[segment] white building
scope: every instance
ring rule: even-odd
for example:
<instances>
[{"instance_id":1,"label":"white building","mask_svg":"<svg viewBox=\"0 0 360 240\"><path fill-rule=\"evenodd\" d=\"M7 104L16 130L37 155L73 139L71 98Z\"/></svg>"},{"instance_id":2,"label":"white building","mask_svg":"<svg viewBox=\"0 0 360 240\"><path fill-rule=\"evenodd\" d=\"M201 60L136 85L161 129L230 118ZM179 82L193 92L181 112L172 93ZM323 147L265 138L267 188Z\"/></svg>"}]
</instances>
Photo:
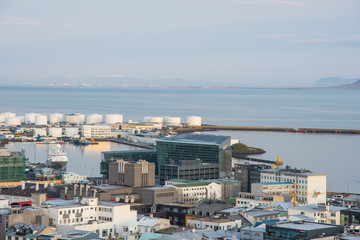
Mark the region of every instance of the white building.
<instances>
[{"instance_id":1,"label":"white building","mask_svg":"<svg viewBox=\"0 0 360 240\"><path fill-rule=\"evenodd\" d=\"M330 206L319 204L309 204L311 205L306 205L294 207L289 207L288 210L288 214L289 216L296 215L303 215L309 217L316 218L315 222L322 223L340 225L340 211L348 208L343 207Z\"/></svg>"},{"instance_id":2,"label":"white building","mask_svg":"<svg viewBox=\"0 0 360 240\"><path fill-rule=\"evenodd\" d=\"M191 218L187 219L187 227L192 228L204 229L205 228L217 231L218 230L230 230L240 228L242 224L242 220L241 219L237 219L233 220L226 218L221 218L215 215L216 216L211 217L193 218Z\"/></svg>"},{"instance_id":3,"label":"white building","mask_svg":"<svg viewBox=\"0 0 360 240\"><path fill-rule=\"evenodd\" d=\"M86 138L97 138L95 139L104 138L110 138L111 136L111 127L108 125L83 125L82 128L82 136L84 136Z\"/></svg>"},{"instance_id":4,"label":"white building","mask_svg":"<svg viewBox=\"0 0 360 240\"><path fill-rule=\"evenodd\" d=\"M64 182L64 184L70 184L79 183L85 181L87 181L87 176L83 176L76 173L71 172L67 172L67 173L62 174L62 178Z\"/></svg>"},{"instance_id":5,"label":"white building","mask_svg":"<svg viewBox=\"0 0 360 240\"><path fill-rule=\"evenodd\" d=\"M259 194L243 192L239 192L239 197L236 197L236 207L240 208L244 207L249 208L253 208L259 206L270 208L276 202L281 202L285 201L283 196L271 195Z\"/></svg>"},{"instance_id":6,"label":"white building","mask_svg":"<svg viewBox=\"0 0 360 240\"><path fill-rule=\"evenodd\" d=\"M327 181L326 179L327 175L323 174L317 174L307 170L299 169L292 169L289 167L281 168L265 169L261 171L261 183L282 182L290 182L295 183L296 195L297 193L296 200L297 202L309 204L326 203Z\"/></svg>"},{"instance_id":7,"label":"white building","mask_svg":"<svg viewBox=\"0 0 360 240\"><path fill-rule=\"evenodd\" d=\"M45 212L50 218L51 225L56 226L58 230L63 231L77 230L90 231L100 234L100 237L107 238L110 234L113 236L117 233L121 233L123 224L136 223L137 219L136 220L137 212L134 210L130 210L130 205L106 202L102 202L98 203L98 198L88 197L84 197L74 201L58 200L47 201L43 204L47 205Z\"/></svg>"},{"instance_id":8,"label":"white building","mask_svg":"<svg viewBox=\"0 0 360 240\"><path fill-rule=\"evenodd\" d=\"M170 185L174 186L177 190L178 196L177 201L187 203L197 203L203 199L215 199L220 200L222 195L222 188L220 183L214 182L196 181L180 179L174 179L165 182L165 185Z\"/></svg>"},{"instance_id":9,"label":"white building","mask_svg":"<svg viewBox=\"0 0 360 240\"><path fill-rule=\"evenodd\" d=\"M261 194L278 195L283 196L281 195L286 195L290 193L294 193L295 191L295 183L291 182L273 182L267 183L263 182L261 183L252 183L251 186L251 192L257 194Z\"/></svg>"}]
</instances>

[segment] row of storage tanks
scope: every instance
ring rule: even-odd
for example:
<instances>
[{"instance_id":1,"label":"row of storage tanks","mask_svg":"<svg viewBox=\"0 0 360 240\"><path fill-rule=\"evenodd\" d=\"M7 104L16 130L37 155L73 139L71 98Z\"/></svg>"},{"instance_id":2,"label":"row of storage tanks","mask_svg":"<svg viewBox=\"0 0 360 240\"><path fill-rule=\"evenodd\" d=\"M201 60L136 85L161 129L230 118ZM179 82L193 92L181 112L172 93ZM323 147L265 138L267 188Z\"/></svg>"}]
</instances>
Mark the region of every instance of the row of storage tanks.
<instances>
[{"instance_id":1,"label":"row of storage tanks","mask_svg":"<svg viewBox=\"0 0 360 240\"><path fill-rule=\"evenodd\" d=\"M0 123L4 123L8 126L12 126L21 125L21 123L40 125L55 124L65 121L74 124L94 124L99 123L112 124L123 123L123 115L119 114L109 114L104 116L99 114L93 114L89 115L81 114L66 114L54 113L49 115L45 115L34 113L27 113L23 116L16 116L16 113L2 113L0 116Z\"/></svg>"},{"instance_id":2,"label":"row of storage tanks","mask_svg":"<svg viewBox=\"0 0 360 240\"><path fill-rule=\"evenodd\" d=\"M180 126L181 124L181 118L179 117L167 117L169 116L163 117L158 117L146 116L148 117L144 117L143 122L147 123L151 123L167 125L172 126ZM201 117L197 116L188 116L186 120L187 125L194 126L201 126Z\"/></svg>"},{"instance_id":3,"label":"row of storage tanks","mask_svg":"<svg viewBox=\"0 0 360 240\"><path fill-rule=\"evenodd\" d=\"M99 123L112 124L123 123L123 115L119 114L109 114L104 116L99 114L92 114L88 115L82 114L65 114L56 113L45 115L34 113L27 113L23 116L16 116L16 113L8 113L10 112L0 114L0 123L4 123L8 126L12 126L21 125L22 123L39 125L56 124L63 121L78 125L81 124L95 124ZM172 126L181 126L181 117L159 117L145 116L142 122L149 123L162 124ZM188 116L186 122L189 126L201 126L201 117L195 116Z\"/></svg>"}]
</instances>

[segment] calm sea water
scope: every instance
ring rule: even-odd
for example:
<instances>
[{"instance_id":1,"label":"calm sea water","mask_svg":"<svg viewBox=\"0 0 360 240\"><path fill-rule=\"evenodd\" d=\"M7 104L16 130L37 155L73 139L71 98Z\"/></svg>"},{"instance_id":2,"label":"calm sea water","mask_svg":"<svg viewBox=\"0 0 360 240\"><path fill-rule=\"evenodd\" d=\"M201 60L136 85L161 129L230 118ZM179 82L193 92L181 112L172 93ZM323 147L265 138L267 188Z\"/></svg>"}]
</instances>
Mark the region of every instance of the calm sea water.
<instances>
[{"instance_id":1,"label":"calm sea water","mask_svg":"<svg viewBox=\"0 0 360 240\"><path fill-rule=\"evenodd\" d=\"M183 89L142 88L74 87L22 86L24 87L0 87L0 112L10 111L15 112L19 115L29 112L44 113L58 112L63 113L122 113L125 120L131 119L137 121L142 120L144 116L180 116L184 121L186 116L197 115L202 117L203 123L210 124L243 126L300 127L360 129L360 91L354 91L268 90L209 89L197 89L193 88Z\"/></svg>"},{"instance_id":2,"label":"calm sea water","mask_svg":"<svg viewBox=\"0 0 360 240\"><path fill-rule=\"evenodd\" d=\"M194 115L201 116L204 123L210 124L244 126L295 127L335 128L346 129L360 129L360 91L316 91L294 90L247 90L225 89L169 89L147 88L102 88L26 86L22 87L0 87L0 112L14 112L20 115L28 112L45 113L97 113L101 114L114 113L122 113L125 120L131 119L137 121L142 120L144 116L179 116L184 120L186 116ZM360 192L360 147L360 135L301 134L289 133L257 132L242 132L220 131L206 134L230 135L249 145L266 149L266 153L257 157L275 160L279 155L285 163L300 168L306 168L318 172L328 174L328 186L330 190L341 191ZM68 170L90 176L99 176L100 151L131 149L130 147L113 143L101 143L97 145L82 147L70 145L63 146L69 157ZM20 150L24 147L31 161L45 161L47 148L55 146L24 144L9 144L10 150Z\"/></svg>"}]
</instances>

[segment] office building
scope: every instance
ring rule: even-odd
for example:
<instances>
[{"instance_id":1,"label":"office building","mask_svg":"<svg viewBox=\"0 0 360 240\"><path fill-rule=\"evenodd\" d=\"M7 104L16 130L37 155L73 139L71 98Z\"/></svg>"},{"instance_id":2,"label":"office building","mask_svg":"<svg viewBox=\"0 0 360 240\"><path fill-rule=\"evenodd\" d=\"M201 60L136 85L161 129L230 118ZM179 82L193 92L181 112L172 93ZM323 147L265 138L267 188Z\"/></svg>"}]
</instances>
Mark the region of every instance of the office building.
<instances>
[{"instance_id":1,"label":"office building","mask_svg":"<svg viewBox=\"0 0 360 240\"><path fill-rule=\"evenodd\" d=\"M309 204L326 203L327 182L326 179L327 175L314 173L308 170L300 169L293 169L288 166L284 168L279 168L265 169L261 171L261 183L284 182L294 182L297 196L296 197L296 201L302 203Z\"/></svg>"},{"instance_id":2,"label":"office building","mask_svg":"<svg viewBox=\"0 0 360 240\"><path fill-rule=\"evenodd\" d=\"M261 175L261 170L266 169L271 167L268 165L256 163L236 163L233 170L234 170L234 178L235 180L239 180L241 183L241 191L244 192L251 192L251 184L254 183L259 183L261 179L260 177Z\"/></svg>"},{"instance_id":3,"label":"office building","mask_svg":"<svg viewBox=\"0 0 360 240\"><path fill-rule=\"evenodd\" d=\"M134 187L150 187L155 185L155 164L150 162L150 163L144 160L140 160L135 162L129 162L122 160L118 160L115 162L109 162L109 167L108 184L116 184L129 186Z\"/></svg>"},{"instance_id":4,"label":"office building","mask_svg":"<svg viewBox=\"0 0 360 240\"><path fill-rule=\"evenodd\" d=\"M103 174L107 177L108 175L109 163L114 161L121 160L132 162L143 160L154 163L157 169L157 155L156 150L126 150L124 151L112 151L102 152L101 157L100 170L101 174Z\"/></svg>"},{"instance_id":5,"label":"office building","mask_svg":"<svg viewBox=\"0 0 360 240\"><path fill-rule=\"evenodd\" d=\"M176 163L173 160L173 163L165 164L160 165L160 184L164 184L166 180L177 179L197 180L210 179L215 179L219 177L219 163L205 163L201 160L181 160Z\"/></svg>"},{"instance_id":6,"label":"office building","mask_svg":"<svg viewBox=\"0 0 360 240\"><path fill-rule=\"evenodd\" d=\"M220 177L229 176L231 175L231 137L227 136L222 136L199 134L188 134L183 134L170 138L165 138L157 140L156 145L158 165L173 163L177 163L183 160L201 160L205 163L215 163L219 164Z\"/></svg>"}]
</instances>

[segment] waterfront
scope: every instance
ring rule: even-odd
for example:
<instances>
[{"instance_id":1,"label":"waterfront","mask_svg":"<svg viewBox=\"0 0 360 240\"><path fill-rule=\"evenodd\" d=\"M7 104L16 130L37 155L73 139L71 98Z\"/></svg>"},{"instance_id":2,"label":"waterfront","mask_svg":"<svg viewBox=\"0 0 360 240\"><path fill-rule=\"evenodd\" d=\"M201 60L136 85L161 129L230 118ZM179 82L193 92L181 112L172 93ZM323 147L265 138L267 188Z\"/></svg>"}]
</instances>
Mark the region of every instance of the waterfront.
<instances>
[{"instance_id":1,"label":"waterfront","mask_svg":"<svg viewBox=\"0 0 360 240\"><path fill-rule=\"evenodd\" d=\"M78 146L71 144L62 144L61 147L68 155L69 161L67 165L67 171L76 173L90 177L94 177L101 176L100 171L101 152L106 151L112 151L129 150L138 149L138 148L126 145L119 144L111 142L99 142L99 144L92 145L86 146ZM9 143L7 146L10 151L20 151L24 147L26 155L31 163L38 162L45 163L47 156L47 151L50 149L54 150L56 148L56 144L47 144L25 143Z\"/></svg>"},{"instance_id":2,"label":"waterfront","mask_svg":"<svg viewBox=\"0 0 360 240\"><path fill-rule=\"evenodd\" d=\"M226 135L230 136L235 139L238 139L249 146L258 147L264 149L266 153L252 156L256 158L271 160L276 160L278 156L284 161L284 165L289 165L293 167L308 169L318 173L328 174L328 190L333 191L353 192L360 193L360 186L359 163L360 150L358 146L360 141L360 135L313 134L295 133L271 132L215 131L210 132L203 132L203 134Z\"/></svg>"}]
</instances>

